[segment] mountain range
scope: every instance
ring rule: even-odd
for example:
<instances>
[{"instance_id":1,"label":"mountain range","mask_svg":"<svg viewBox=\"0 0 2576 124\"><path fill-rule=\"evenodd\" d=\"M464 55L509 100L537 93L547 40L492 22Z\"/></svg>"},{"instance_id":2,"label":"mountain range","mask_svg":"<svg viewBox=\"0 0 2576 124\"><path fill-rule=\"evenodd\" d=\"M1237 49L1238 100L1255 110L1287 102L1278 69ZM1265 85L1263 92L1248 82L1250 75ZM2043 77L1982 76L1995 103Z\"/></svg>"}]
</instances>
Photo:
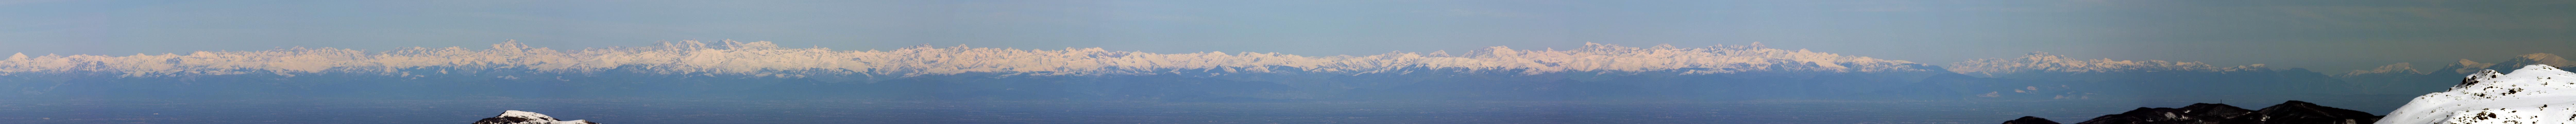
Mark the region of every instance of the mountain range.
<instances>
[{"instance_id":1,"label":"mountain range","mask_svg":"<svg viewBox=\"0 0 2576 124\"><path fill-rule=\"evenodd\" d=\"M1943 66L1801 50L1775 49L1756 44L1682 48L1665 45L1638 47L1588 43L1582 48L1528 50L1497 46L1458 54L1401 52L1361 56L1307 56L1273 53L1236 52L1156 53L1105 50L1100 48L1022 49L916 46L890 50L843 51L826 48L784 48L768 42L682 41L649 46L558 50L506 42L485 49L447 48L412 48L378 52L331 48L293 48L259 51L205 51L183 54L110 56L98 55L12 55L0 65L0 97L33 98L307 98L642 97L928 99L1230 101L1443 99L1450 100L1727 100L1772 99L1949 100L2000 99L2080 99L2174 97L2238 94L2400 94L2438 92L2440 84L2409 80L2435 80L2437 73L2532 64L2568 63L2551 54L2532 54L2494 64L2465 61L2441 71L2416 71L2402 64L2332 75L2299 68L2276 69L2259 64L2230 66L2155 60L2080 59L2037 52L2017 58L1977 59Z\"/></svg>"},{"instance_id":2,"label":"mountain range","mask_svg":"<svg viewBox=\"0 0 2576 124\"><path fill-rule=\"evenodd\" d=\"M2385 66L2372 70L2356 70L2335 76L2354 84L2356 90L2374 92L2401 93L2421 93L2442 92L2454 84L2431 83L2427 82L2456 82L2459 75L2475 74L2485 70L2495 70L2509 73L2527 65L2565 65L2576 64L2554 54L2542 53L2535 53L2521 55L2505 60L2492 63L2483 63L2465 59L2458 60L2457 63L2445 65L2441 68L2434 70L2418 70L2410 68L2411 63L2398 63ZM2576 69L2576 68L2559 67L2563 69Z\"/></svg>"}]
</instances>

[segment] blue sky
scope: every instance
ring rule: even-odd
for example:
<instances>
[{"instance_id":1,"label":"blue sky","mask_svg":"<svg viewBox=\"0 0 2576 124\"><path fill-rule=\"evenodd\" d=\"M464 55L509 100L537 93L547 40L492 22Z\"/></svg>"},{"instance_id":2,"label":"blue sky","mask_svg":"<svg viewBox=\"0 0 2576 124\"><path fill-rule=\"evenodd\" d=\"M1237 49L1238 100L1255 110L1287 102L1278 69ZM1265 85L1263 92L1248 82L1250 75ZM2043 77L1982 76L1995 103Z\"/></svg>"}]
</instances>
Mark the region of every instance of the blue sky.
<instances>
[{"instance_id":1,"label":"blue sky","mask_svg":"<svg viewBox=\"0 0 2576 124\"><path fill-rule=\"evenodd\" d=\"M1464 51L1493 45L1524 49L1571 48L1589 42L1643 46L1666 44L1685 47L1761 42L1774 48L1799 49L1938 64L1981 58L2007 58L2038 50L2081 58L2200 61L2223 65L2268 64L2277 67L2308 67L2331 73L2408 61L2428 70L2458 59L2495 60L2526 53L2576 54L2576 1L2387 1L2359 0L2271 1L2101 1L2087 0L1889 1L1562 1L1528 0L1211 1L1188 0L1042 1L997 0L941 1L271 1L0 0L0 52L127 55L223 50L260 50L299 46L381 50L416 46L477 48L511 39L539 47L567 48L650 45L656 41L707 40L775 41L783 46L814 46L845 50L888 49L917 45L1029 48L1101 47L1113 50L1173 53L1212 51L1239 52L1275 52L1306 55L1364 55L1390 52Z\"/></svg>"}]
</instances>

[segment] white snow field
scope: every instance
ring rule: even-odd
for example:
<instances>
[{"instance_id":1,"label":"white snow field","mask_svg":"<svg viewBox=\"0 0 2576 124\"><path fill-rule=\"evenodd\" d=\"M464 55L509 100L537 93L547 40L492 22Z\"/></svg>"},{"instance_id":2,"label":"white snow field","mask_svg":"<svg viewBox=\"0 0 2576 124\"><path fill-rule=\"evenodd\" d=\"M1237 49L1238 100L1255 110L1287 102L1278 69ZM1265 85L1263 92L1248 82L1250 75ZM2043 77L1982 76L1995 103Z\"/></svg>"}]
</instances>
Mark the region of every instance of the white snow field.
<instances>
[{"instance_id":1,"label":"white snow field","mask_svg":"<svg viewBox=\"0 0 2576 124\"><path fill-rule=\"evenodd\" d=\"M2509 74L2503 74L2493 70L2487 70L2466 76L2462 83L2445 92L2430 93L2416 98L2407 104L2390 113L2376 124L2567 124L2576 123L2576 78L2576 74L2546 65L2528 65Z\"/></svg>"}]
</instances>

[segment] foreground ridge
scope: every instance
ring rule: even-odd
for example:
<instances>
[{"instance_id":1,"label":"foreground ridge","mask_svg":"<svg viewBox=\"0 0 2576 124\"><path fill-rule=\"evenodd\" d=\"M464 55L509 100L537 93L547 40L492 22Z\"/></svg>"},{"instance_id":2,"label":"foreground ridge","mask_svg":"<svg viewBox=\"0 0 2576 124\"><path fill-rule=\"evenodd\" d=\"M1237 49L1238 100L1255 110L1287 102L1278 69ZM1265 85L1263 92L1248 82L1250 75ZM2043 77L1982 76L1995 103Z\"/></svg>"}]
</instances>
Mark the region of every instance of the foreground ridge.
<instances>
[{"instance_id":1,"label":"foreground ridge","mask_svg":"<svg viewBox=\"0 0 2576 124\"><path fill-rule=\"evenodd\" d=\"M2147 108L2143 107L2119 114L2106 115L2081 122L2075 124L2369 124L2383 117L2364 112L2330 107L2321 106L2311 103L2293 100L2258 110L2250 110L2224 104L2197 103L2180 108ZM2024 116L2020 119L2004 122L2004 124L2058 124L2042 118Z\"/></svg>"},{"instance_id":2,"label":"foreground ridge","mask_svg":"<svg viewBox=\"0 0 2576 124\"><path fill-rule=\"evenodd\" d=\"M2379 122L2385 124L2563 124L2576 123L2576 104L2576 93L2560 92L2576 90L2576 78L2576 74L2547 65L2527 65L2520 69L2512 70L2510 74L2499 73L2495 70L2485 70L2465 76L2457 85L2444 92L2431 93L2417 97L2404 106L2395 110L2385 119Z\"/></svg>"}]
</instances>

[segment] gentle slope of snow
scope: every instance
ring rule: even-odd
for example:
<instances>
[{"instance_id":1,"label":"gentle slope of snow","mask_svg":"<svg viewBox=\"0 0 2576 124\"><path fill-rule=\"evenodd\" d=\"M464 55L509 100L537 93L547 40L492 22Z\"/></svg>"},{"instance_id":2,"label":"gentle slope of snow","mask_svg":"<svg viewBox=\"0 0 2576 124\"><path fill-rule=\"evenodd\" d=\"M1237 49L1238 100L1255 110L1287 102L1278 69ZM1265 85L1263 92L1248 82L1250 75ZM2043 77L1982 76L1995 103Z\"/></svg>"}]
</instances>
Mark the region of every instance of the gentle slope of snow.
<instances>
[{"instance_id":1,"label":"gentle slope of snow","mask_svg":"<svg viewBox=\"0 0 2576 124\"><path fill-rule=\"evenodd\" d=\"M2576 78L2576 74L2546 65L2528 65L2509 74L2502 74L2490 69L2469 75L2459 84L2448 91L2428 94L2418 97L2402 107L2392 112L2376 124L2561 124L2576 123Z\"/></svg>"}]
</instances>

